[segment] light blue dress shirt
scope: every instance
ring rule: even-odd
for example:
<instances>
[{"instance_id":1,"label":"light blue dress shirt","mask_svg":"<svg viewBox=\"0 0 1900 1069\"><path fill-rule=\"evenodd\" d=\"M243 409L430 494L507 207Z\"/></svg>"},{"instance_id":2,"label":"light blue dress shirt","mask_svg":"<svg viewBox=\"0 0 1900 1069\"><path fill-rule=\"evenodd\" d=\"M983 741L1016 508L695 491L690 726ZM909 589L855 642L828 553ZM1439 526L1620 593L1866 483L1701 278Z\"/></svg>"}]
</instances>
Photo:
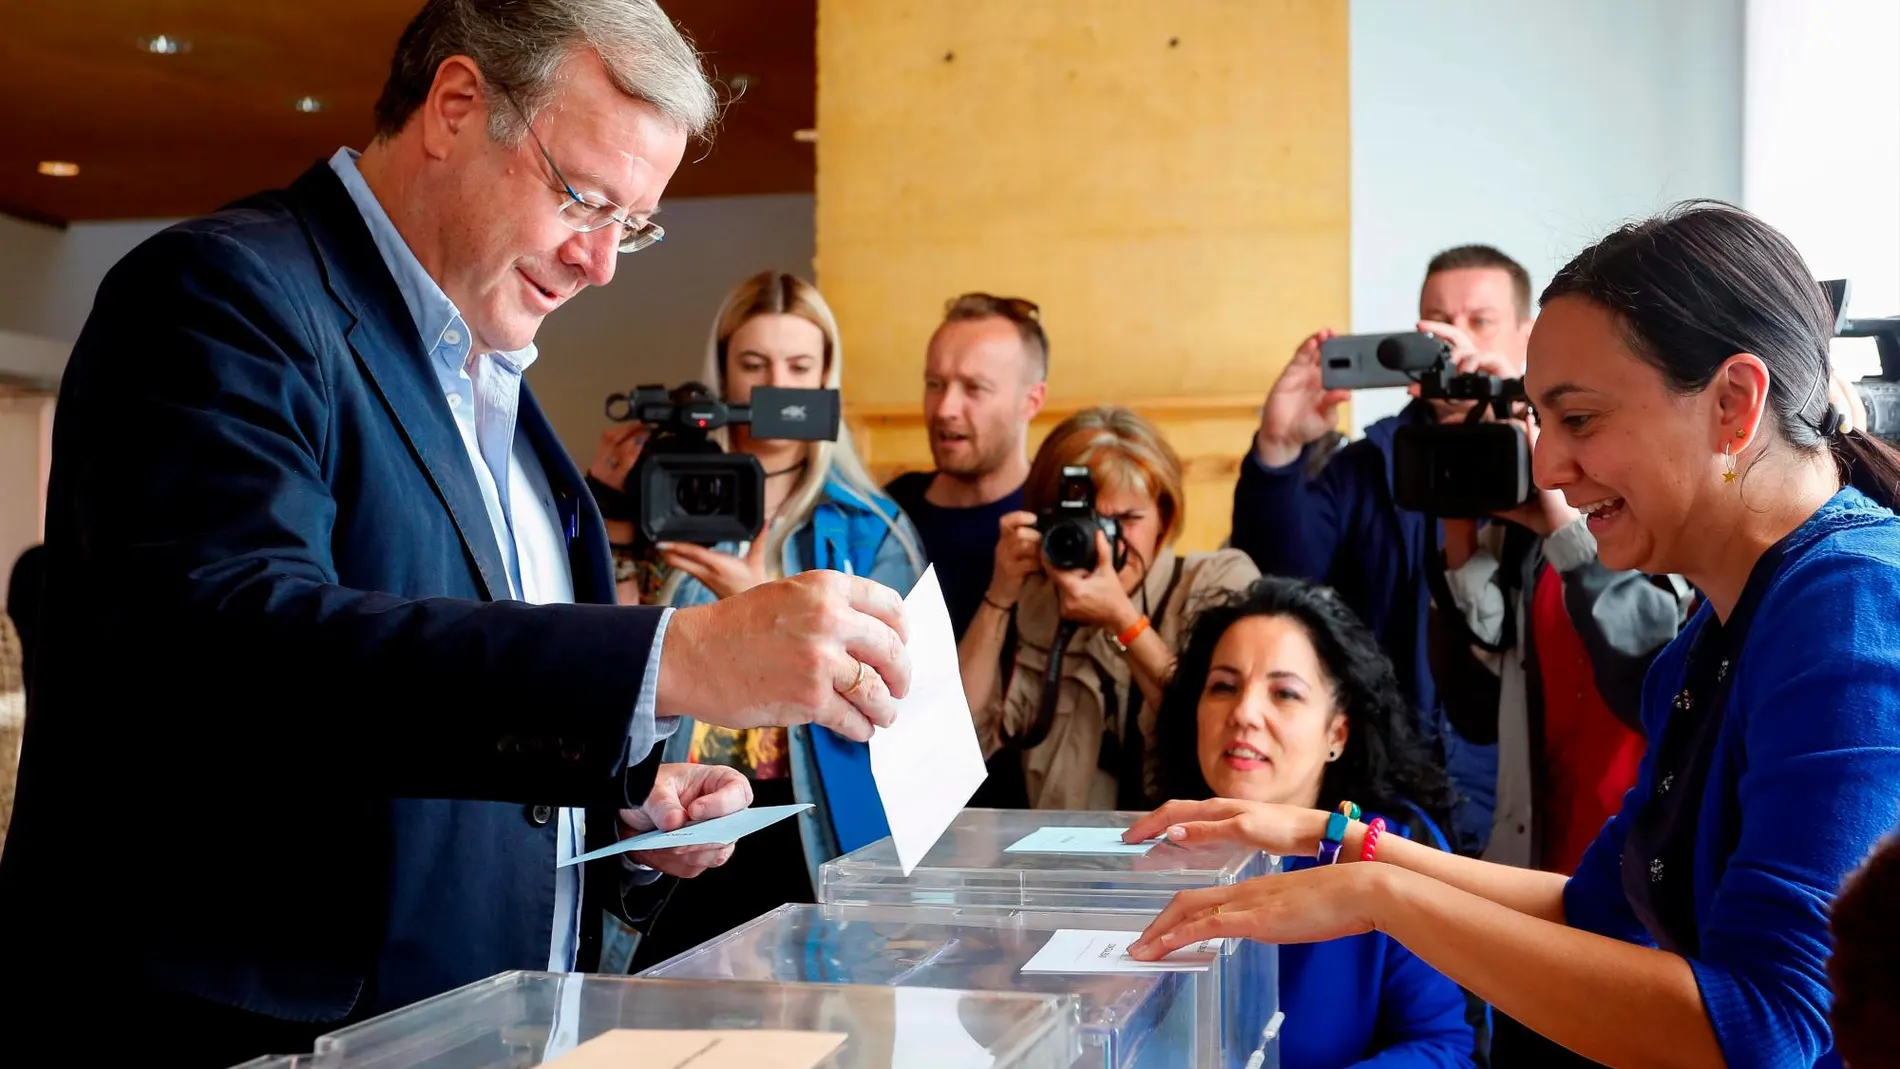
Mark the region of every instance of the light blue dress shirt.
<instances>
[{"instance_id":1,"label":"light blue dress shirt","mask_svg":"<svg viewBox=\"0 0 1900 1069\"><path fill-rule=\"evenodd\" d=\"M533 603L572 603L574 594L566 541L550 485L532 446L515 433L522 374L538 355L533 344L516 352L473 353L470 332L458 309L420 264L358 171L355 151L341 147L328 161L358 209L411 314L467 451L507 572L511 597ZM563 973L574 969L581 921L581 866L556 867L556 902L548 970ZM668 609L655 634L629 734L627 760L641 760L672 724L656 723L656 695L661 650L670 614ZM553 866L583 852L584 812L561 807Z\"/></svg>"}]
</instances>

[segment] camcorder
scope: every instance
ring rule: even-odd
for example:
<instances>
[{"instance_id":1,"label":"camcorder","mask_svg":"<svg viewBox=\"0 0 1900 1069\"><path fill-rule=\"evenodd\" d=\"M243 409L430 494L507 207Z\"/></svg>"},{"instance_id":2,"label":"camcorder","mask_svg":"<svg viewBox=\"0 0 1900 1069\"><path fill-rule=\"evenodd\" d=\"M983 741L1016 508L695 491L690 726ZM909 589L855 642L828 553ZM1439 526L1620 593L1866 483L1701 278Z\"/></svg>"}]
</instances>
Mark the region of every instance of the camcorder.
<instances>
[{"instance_id":1,"label":"camcorder","mask_svg":"<svg viewBox=\"0 0 1900 1069\"><path fill-rule=\"evenodd\" d=\"M1483 373L1458 373L1452 369L1450 343L1421 332L1340 336L1321 345L1322 383L1326 389L1359 389L1417 385L1421 399L1475 402L1462 422L1399 427L1394 442L1393 499L1402 508L1444 518L1478 518L1509 510L1529 500L1533 491L1529 443L1522 429L1506 420L1526 398L1521 378L1503 378Z\"/></svg>"},{"instance_id":2,"label":"camcorder","mask_svg":"<svg viewBox=\"0 0 1900 1069\"><path fill-rule=\"evenodd\" d=\"M1892 444L1900 444L1900 316L1863 319L1847 318L1846 311L1851 290L1849 281L1844 278L1820 282L1834 313L1834 336L1845 338L1872 338L1875 342L1881 369L1879 375L1862 378L1853 385L1865 409L1867 425L1857 429Z\"/></svg>"},{"instance_id":3,"label":"camcorder","mask_svg":"<svg viewBox=\"0 0 1900 1069\"><path fill-rule=\"evenodd\" d=\"M709 435L722 427L750 424L753 438L828 442L837 439L841 408L837 390L766 387L753 388L749 405L727 404L703 383L691 382L670 390L660 385L642 385L627 393L608 395L605 416L616 422L638 421L654 431L622 487L633 515L615 518L633 519L646 543L677 542L705 544L753 539L764 526L765 473L754 456L727 453Z\"/></svg>"},{"instance_id":4,"label":"camcorder","mask_svg":"<svg viewBox=\"0 0 1900 1069\"><path fill-rule=\"evenodd\" d=\"M1100 559L1094 534L1102 531L1112 549L1112 566L1117 573L1126 564L1127 548L1116 519L1100 515L1095 508L1095 487L1090 470L1086 466L1070 465L1062 468L1057 500L1038 514L1037 528L1041 533L1041 552L1050 566L1059 570L1095 570Z\"/></svg>"}]
</instances>

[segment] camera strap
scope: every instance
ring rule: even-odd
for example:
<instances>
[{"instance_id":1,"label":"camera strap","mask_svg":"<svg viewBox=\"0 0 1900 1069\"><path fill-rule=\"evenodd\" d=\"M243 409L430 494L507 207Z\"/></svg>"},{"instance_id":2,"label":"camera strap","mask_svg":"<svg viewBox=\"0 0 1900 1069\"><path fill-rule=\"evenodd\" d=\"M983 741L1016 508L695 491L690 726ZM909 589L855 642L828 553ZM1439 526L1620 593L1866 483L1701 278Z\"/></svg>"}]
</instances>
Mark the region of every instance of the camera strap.
<instances>
[{"instance_id":1,"label":"camera strap","mask_svg":"<svg viewBox=\"0 0 1900 1069\"><path fill-rule=\"evenodd\" d=\"M1450 590L1438 536L1438 518L1426 514L1424 518L1426 531L1425 579L1441 621L1461 642L1489 653L1503 653L1513 648L1516 640L1516 583L1509 581L1521 565L1521 553L1515 551L1522 540L1513 537L1517 528L1507 528L1504 552L1499 568L1504 594L1503 620L1497 643L1481 640L1470 628L1464 613Z\"/></svg>"},{"instance_id":2,"label":"camera strap","mask_svg":"<svg viewBox=\"0 0 1900 1069\"><path fill-rule=\"evenodd\" d=\"M1062 665L1069 644L1080 627L1075 621L1060 621L1048 652L1037 715L1027 731L1019 735L1010 735L1005 727L1000 735L1005 745L1017 749L1030 749L1045 741L1053 725L1054 714L1061 683Z\"/></svg>"},{"instance_id":3,"label":"camera strap","mask_svg":"<svg viewBox=\"0 0 1900 1069\"><path fill-rule=\"evenodd\" d=\"M1144 793L1143 769L1146 741L1141 735L1139 719L1145 697L1130 668L1129 694L1125 703L1120 700L1117 684L1106 668L1098 663L1096 667L1101 690L1105 723L1098 754L1098 769L1114 777L1117 787L1117 807L1126 810L1138 810L1152 807ZM1164 616L1183 575L1185 561L1176 555L1169 580L1157 605L1149 608L1144 595L1144 614L1152 619Z\"/></svg>"}]
</instances>

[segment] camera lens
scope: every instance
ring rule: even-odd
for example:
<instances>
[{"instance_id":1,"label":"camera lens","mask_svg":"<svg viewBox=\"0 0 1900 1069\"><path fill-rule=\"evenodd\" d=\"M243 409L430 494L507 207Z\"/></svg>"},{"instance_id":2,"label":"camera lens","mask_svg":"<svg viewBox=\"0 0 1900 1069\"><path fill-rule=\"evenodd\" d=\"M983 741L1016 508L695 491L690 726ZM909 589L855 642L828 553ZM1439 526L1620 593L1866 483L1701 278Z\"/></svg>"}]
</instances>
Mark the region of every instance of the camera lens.
<instances>
[{"instance_id":1,"label":"camera lens","mask_svg":"<svg viewBox=\"0 0 1900 1069\"><path fill-rule=\"evenodd\" d=\"M1095 564L1095 547L1092 527L1079 520L1071 519L1052 524L1044 535L1042 545L1044 555L1052 566L1058 569L1092 569Z\"/></svg>"},{"instance_id":2,"label":"camera lens","mask_svg":"<svg viewBox=\"0 0 1900 1069\"><path fill-rule=\"evenodd\" d=\"M675 499L682 511L691 516L712 516L732 512L734 487L732 478L724 474L690 474L681 476L675 487Z\"/></svg>"}]
</instances>

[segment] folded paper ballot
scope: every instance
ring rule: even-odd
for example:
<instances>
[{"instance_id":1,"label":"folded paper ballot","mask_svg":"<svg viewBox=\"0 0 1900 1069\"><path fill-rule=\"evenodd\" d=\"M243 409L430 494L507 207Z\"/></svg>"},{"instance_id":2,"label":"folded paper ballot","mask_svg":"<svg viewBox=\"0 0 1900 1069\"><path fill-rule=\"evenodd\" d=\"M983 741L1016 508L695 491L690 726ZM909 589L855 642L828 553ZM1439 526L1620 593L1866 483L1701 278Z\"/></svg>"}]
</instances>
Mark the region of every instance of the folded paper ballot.
<instances>
[{"instance_id":1,"label":"folded paper ballot","mask_svg":"<svg viewBox=\"0 0 1900 1069\"><path fill-rule=\"evenodd\" d=\"M1020 853L1091 854L1104 855L1144 855L1162 841L1158 839L1131 844L1121 840L1127 828L1043 826L1005 848L1005 852Z\"/></svg>"},{"instance_id":2,"label":"folded paper ballot","mask_svg":"<svg viewBox=\"0 0 1900 1069\"><path fill-rule=\"evenodd\" d=\"M1158 961L1145 961L1129 958L1127 949L1139 936L1139 932L1061 929L1055 932L1044 945L1019 971L1026 973L1132 973L1208 971L1216 960L1224 940L1219 938L1204 940L1181 948Z\"/></svg>"},{"instance_id":3,"label":"folded paper ballot","mask_svg":"<svg viewBox=\"0 0 1900 1069\"><path fill-rule=\"evenodd\" d=\"M561 863L563 867L631 851L656 850L705 845L728 845L747 835L812 808L811 803L787 805L749 808L732 814L685 825L672 831L653 831L623 839L613 845L583 854Z\"/></svg>"},{"instance_id":4,"label":"folded paper ballot","mask_svg":"<svg viewBox=\"0 0 1900 1069\"><path fill-rule=\"evenodd\" d=\"M903 874L907 877L943 834L986 777L987 771L962 683L954 631L936 572L928 567L904 602L912 676L910 691L898 704L895 724L876 730L869 744L869 760Z\"/></svg>"}]
</instances>

